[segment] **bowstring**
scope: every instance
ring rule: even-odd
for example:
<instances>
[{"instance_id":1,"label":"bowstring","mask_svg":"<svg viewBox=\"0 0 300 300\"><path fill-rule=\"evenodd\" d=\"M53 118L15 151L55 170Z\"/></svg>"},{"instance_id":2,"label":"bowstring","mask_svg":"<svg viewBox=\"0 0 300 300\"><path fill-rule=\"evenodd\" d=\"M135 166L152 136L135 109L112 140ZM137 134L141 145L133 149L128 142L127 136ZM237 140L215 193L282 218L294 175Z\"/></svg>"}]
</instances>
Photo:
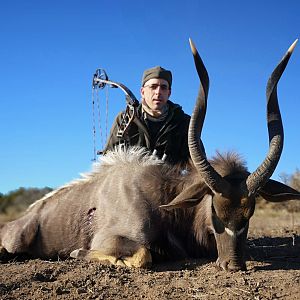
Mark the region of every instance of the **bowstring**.
<instances>
[{"instance_id":1,"label":"bowstring","mask_svg":"<svg viewBox=\"0 0 300 300\"><path fill-rule=\"evenodd\" d=\"M97 90L97 102L98 118L98 126L100 138L100 144L101 148L99 149L103 149L103 133L101 123L101 110L100 99L98 89Z\"/></svg>"},{"instance_id":2,"label":"bowstring","mask_svg":"<svg viewBox=\"0 0 300 300\"><path fill-rule=\"evenodd\" d=\"M101 116L102 118L101 109L101 100L99 94L99 88L97 87L93 87L92 92L92 114L93 130L92 128L93 134L93 159L91 160L96 161L97 159L97 132L99 132L100 138L100 144L101 148L99 149L103 149L104 145L104 140L102 126L102 121ZM109 96L109 91L108 86L106 86L105 107L105 141L107 141L108 131L108 118ZM97 120L98 126L96 126L96 111L95 107L97 103ZM96 92L96 97L95 95Z\"/></svg>"},{"instance_id":3,"label":"bowstring","mask_svg":"<svg viewBox=\"0 0 300 300\"><path fill-rule=\"evenodd\" d=\"M105 120L105 140L107 143L108 129L108 112L109 96L109 90L107 86L106 88L106 105Z\"/></svg>"},{"instance_id":4,"label":"bowstring","mask_svg":"<svg viewBox=\"0 0 300 300\"><path fill-rule=\"evenodd\" d=\"M95 95L94 97L95 92L95 88L93 88L92 91L92 120L93 126L92 124L93 138L93 151L94 153L92 161L96 161L96 131L95 110ZM98 88L97 91L98 93Z\"/></svg>"}]
</instances>

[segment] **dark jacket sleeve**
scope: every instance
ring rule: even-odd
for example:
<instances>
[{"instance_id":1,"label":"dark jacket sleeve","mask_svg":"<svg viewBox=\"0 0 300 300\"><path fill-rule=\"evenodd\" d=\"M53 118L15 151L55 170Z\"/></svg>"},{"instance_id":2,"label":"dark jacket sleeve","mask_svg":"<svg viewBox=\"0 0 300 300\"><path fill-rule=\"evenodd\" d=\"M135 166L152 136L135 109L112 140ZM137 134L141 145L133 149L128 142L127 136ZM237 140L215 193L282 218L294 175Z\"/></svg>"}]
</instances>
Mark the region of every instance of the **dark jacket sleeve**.
<instances>
[{"instance_id":1,"label":"dark jacket sleeve","mask_svg":"<svg viewBox=\"0 0 300 300\"><path fill-rule=\"evenodd\" d=\"M189 148L188 147L188 129L190 120L190 116L189 116L185 114L181 121L178 129L172 138L173 140L173 146L175 142L175 148L174 146L175 153L173 154L176 159L176 163L180 162L181 163L185 163L189 160L190 156Z\"/></svg>"}]
</instances>

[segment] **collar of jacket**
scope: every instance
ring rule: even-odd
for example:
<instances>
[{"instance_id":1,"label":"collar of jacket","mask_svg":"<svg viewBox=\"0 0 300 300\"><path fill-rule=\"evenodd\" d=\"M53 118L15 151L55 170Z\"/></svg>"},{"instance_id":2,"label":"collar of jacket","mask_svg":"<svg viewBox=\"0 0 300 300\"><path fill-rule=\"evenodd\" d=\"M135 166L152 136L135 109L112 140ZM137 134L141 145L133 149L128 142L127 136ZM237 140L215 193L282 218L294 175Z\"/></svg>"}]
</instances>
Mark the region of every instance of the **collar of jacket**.
<instances>
[{"instance_id":1,"label":"collar of jacket","mask_svg":"<svg viewBox=\"0 0 300 300\"><path fill-rule=\"evenodd\" d=\"M146 125L143 120L142 115L142 107L141 103L138 107L137 112L137 117L134 118L133 121L143 132L145 134L146 142L148 148L151 148L151 139ZM165 123L161 129L160 131L165 130L169 122L173 117L175 112L179 110L183 111L182 110L182 108L180 105L176 104L169 100L168 99L169 109L169 113L167 117L164 122L166 122Z\"/></svg>"},{"instance_id":2,"label":"collar of jacket","mask_svg":"<svg viewBox=\"0 0 300 300\"><path fill-rule=\"evenodd\" d=\"M171 111L172 112L173 112L179 109L180 110L182 110L182 107L178 104L173 103L172 101L168 100L167 103L169 106L169 115ZM138 117L141 118L142 114L142 104L140 103L137 110L138 114Z\"/></svg>"}]
</instances>

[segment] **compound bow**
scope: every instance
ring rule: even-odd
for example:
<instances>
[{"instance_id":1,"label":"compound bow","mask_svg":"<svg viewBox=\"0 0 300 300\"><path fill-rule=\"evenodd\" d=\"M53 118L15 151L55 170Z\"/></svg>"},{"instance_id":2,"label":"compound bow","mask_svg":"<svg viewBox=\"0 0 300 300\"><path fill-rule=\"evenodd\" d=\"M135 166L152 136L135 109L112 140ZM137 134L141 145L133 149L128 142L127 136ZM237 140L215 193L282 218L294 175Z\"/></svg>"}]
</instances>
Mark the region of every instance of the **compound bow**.
<instances>
[{"instance_id":1,"label":"compound bow","mask_svg":"<svg viewBox=\"0 0 300 300\"><path fill-rule=\"evenodd\" d=\"M124 84L116 82L109 80L107 75L104 69L97 69L93 77L92 85L93 89L98 88L102 89L107 85L105 84L109 84L111 88L119 88L125 93L126 97L126 102L127 104L126 109L123 115L122 116L121 121L118 128L117 137L123 137L124 135L127 131L130 124L136 115L136 111L139 104L139 102L129 88L127 88ZM102 152L98 150L97 155L102 154Z\"/></svg>"}]
</instances>

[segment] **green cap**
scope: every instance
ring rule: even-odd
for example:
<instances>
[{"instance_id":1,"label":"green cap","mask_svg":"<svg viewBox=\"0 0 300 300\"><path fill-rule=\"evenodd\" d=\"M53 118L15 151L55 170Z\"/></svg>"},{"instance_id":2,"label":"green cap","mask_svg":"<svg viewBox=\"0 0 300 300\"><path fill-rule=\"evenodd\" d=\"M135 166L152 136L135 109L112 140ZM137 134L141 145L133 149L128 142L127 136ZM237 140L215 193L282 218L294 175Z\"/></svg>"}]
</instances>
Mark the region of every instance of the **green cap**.
<instances>
[{"instance_id":1,"label":"green cap","mask_svg":"<svg viewBox=\"0 0 300 300\"><path fill-rule=\"evenodd\" d=\"M172 75L171 71L165 69L159 66L157 66L152 68L151 68L144 71L142 79L142 86L149 80L155 78L160 78L165 80L169 83L169 87L171 88L172 82Z\"/></svg>"}]
</instances>

